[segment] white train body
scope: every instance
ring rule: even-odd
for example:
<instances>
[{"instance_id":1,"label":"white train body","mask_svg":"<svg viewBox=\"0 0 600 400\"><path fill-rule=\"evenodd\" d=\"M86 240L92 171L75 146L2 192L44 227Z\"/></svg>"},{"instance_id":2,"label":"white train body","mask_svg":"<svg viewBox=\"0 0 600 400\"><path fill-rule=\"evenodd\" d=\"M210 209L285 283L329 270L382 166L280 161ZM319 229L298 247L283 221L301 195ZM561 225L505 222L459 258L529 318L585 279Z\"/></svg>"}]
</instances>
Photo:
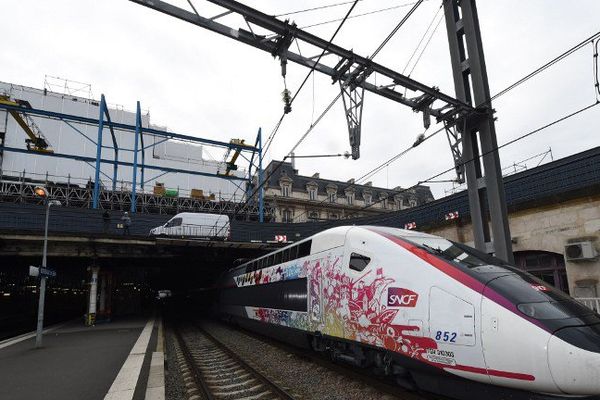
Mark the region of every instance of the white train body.
<instances>
[{"instance_id":1,"label":"white train body","mask_svg":"<svg viewBox=\"0 0 600 400\"><path fill-rule=\"evenodd\" d=\"M534 392L564 395L600 395L600 316L542 282L498 260L442 238L418 232L379 227L338 227L320 233L308 239L233 269L224 278L220 299L221 311L230 315L305 332L311 337L325 338L360 344L366 348L390 352L410 369L418 366L486 384Z\"/></svg>"}]
</instances>

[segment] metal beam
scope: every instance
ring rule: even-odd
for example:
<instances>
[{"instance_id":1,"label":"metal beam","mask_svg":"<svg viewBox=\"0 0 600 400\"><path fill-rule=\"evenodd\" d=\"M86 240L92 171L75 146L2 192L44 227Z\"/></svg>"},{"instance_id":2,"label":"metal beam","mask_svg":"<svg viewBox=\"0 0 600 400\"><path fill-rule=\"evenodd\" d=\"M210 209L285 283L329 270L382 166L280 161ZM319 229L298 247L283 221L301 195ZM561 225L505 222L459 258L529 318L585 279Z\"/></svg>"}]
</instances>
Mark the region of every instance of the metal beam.
<instances>
[{"instance_id":1,"label":"metal beam","mask_svg":"<svg viewBox=\"0 0 600 400\"><path fill-rule=\"evenodd\" d=\"M259 128L257 136L258 148L258 183L259 191L258 195L259 201L259 222L262 223L264 222L264 188L262 187L263 179L263 174L262 163L263 159L262 148L262 130L263 129Z\"/></svg>"},{"instance_id":2,"label":"metal beam","mask_svg":"<svg viewBox=\"0 0 600 400\"><path fill-rule=\"evenodd\" d=\"M368 82L364 82L364 89L371 92L408 106L419 112L419 102L406 97L399 91L395 91L393 86L397 85L416 92L418 97L425 94L436 100L446 103L437 108L430 110L430 114L441 120L452 121L457 113L469 114L475 111L472 106L445 94L434 88L421 83L359 55L302 30L292 24L282 21L235 1L229 0L208 0L241 15L247 21L257 25L274 33L274 37L261 36L242 29L235 29L162 1L158 0L129 0L131 1L236 40L272 54L279 54L283 58L330 76L336 81L341 80L346 80L352 77L351 72L358 69L376 72L380 77L387 77L395 84L390 87L382 87ZM343 61L349 61L352 68L348 68L342 73L334 67L316 63L311 59L295 53L287 49L279 49L278 38L288 33L297 39L341 57Z\"/></svg>"},{"instance_id":3,"label":"metal beam","mask_svg":"<svg viewBox=\"0 0 600 400\"><path fill-rule=\"evenodd\" d=\"M141 132L141 110L140 103L138 100L136 108L136 129L134 141L133 166L132 177L131 208L130 210L133 215L136 211L136 202L137 180L137 175L138 163L137 165L138 156L139 136Z\"/></svg>"},{"instance_id":4,"label":"metal beam","mask_svg":"<svg viewBox=\"0 0 600 400\"><path fill-rule=\"evenodd\" d=\"M106 116L111 135L113 145L114 155L114 159L118 162L119 156L119 149L118 145L112 124L108 107L105 107L104 112ZM116 185L118 177L118 164L114 164L113 171L112 185L113 191L116 190Z\"/></svg>"},{"instance_id":5,"label":"metal beam","mask_svg":"<svg viewBox=\"0 0 600 400\"><path fill-rule=\"evenodd\" d=\"M95 176L93 194L92 208L97 209L99 204L100 176L102 144L103 131L104 123L104 110L106 106L105 98L102 93L99 112L98 134L96 143L97 149L96 157L95 162Z\"/></svg>"},{"instance_id":6,"label":"metal beam","mask_svg":"<svg viewBox=\"0 0 600 400\"><path fill-rule=\"evenodd\" d=\"M465 171L470 210L474 232L475 245L479 250L493 252L500 258L510 262L514 261L508 218L493 115L479 23L475 0L445 0L444 7L449 45L457 98L469 104L484 105L489 110L481 114L465 120L464 127L458 126L462 134L463 156L466 162ZM484 206L485 198L489 207L492 235L490 235L486 210Z\"/></svg>"},{"instance_id":7,"label":"metal beam","mask_svg":"<svg viewBox=\"0 0 600 400\"><path fill-rule=\"evenodd\" d=\"M32 152L26 149L3 146L0 146L0 151L28 154L34 156L56 157L59 158L75 160L85 162L95 163L97 158L70 154L58 153ZM191 170L155 166L151 165L147 165L146 168L150 170L162 171L168 173L183 173L193 175L212 177L215 177L228 180L246 180L246 177L226 176ZM100 162L106 164L111 164L118 163L119 166L129 167L133 167L133 163L129 162L106 159L100 159Z\"/></svg>"},{"instance_id":8,"label":"metal beam","mask_svg":"<svg viewBox=\"0 0 600 400\"><path fill-rule=\"evenodd\" d=\"M142 131L148 134L198 143L202 143L217 146L235 149L240 149L243 151L256 151L257 149L251 145L234 144L203 138L163 131L151 128L146 128L142 127ZM3 109L11 111L26 112L28 114L40 116L52 119L57 119L65 121L72 121L90 125L99 126L100 119L90 118L38 109L28 108L24 111L23 108L0 103L0 110ZM135 125L131 125L112 122L111 126L116 129L127 131L135 132Z\"/></svg>"}]
</instances>

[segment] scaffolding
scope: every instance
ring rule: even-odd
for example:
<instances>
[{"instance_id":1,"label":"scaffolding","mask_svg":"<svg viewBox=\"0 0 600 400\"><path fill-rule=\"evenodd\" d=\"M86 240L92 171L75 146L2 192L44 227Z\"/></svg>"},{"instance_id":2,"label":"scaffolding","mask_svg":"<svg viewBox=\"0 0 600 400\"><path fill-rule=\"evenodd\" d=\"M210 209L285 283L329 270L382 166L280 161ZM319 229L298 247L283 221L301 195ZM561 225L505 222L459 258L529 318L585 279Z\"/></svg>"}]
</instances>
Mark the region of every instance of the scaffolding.
<instances>
[{"instance_id":1,"label":"scaffolding","mask_svg":"<svg viewBox=\"0 0 600 400\"><path fill-rule=\"evenodd\" d=\"M193 196L189 198L177 196L169 197L154 193L143 193L146 169L160 172L154 179L167 173L182 173L241 182L233 184L239 188L251 185L251 176L232 175L231 171L237 169L236 161L240 155L249 162L249 171L254 165L258 170L262 163L262 151L260 147L248 145L242 139L233 139L229 143L166 131L143 126L140 102L136 102L135 125L113 122L105 97L102 93L99 105L99 114L98 119L34 108L27 102L20 103L5 96L0 103L0 110L4 110L13 115L22 116L25 108L27 115L61 121L95 145L97 157L89 157L79 154L69 154L53 151L39 129L35 130L31 128L32 124L21 118L25 126L18 121L20 126L30 138L32 147L20 148L7 146L4 142L0 142L0 152L29 153L33 150L36 155L74 160L86 163L94 167L94 177L84 186L58 183L51 187L51 194L68 205L77 207L121 209L128 205L131 212L169 213L183 211L213 212L236 215L243 210L248 218L255 213L263 220L263 205L259 204L249 208L243 203L237 203L234 196L227 200ZM233 156L227 164L226 174L199 171L191 168L175 168L147 164L145 158L145 150L170 139L176 139L191 143L197 143L224 148ZM4 177L0 191L1 201L29 202L29 186L23 178L18 183ZM131 190L117 189L119 167L132 168ZM121 131L135 135L133 148L124 148L119 145L115 130ZM73 123L98 126L97 137L95 141L76 128ZM122 161L119 157L121 151L133 152L133 162ZM146 145L143 140L146 133L163 139ZM105 129L110 130L111 145L103 145L103 134ZM102 164L113 165L111 177L100 169ZM111 189L105 188L101 182L101 174L112 182ZM106 157L103 153L104 148L112 150L112 157ZM251 153L248 158L241 153Z\"/></svg>"}]
</instances>

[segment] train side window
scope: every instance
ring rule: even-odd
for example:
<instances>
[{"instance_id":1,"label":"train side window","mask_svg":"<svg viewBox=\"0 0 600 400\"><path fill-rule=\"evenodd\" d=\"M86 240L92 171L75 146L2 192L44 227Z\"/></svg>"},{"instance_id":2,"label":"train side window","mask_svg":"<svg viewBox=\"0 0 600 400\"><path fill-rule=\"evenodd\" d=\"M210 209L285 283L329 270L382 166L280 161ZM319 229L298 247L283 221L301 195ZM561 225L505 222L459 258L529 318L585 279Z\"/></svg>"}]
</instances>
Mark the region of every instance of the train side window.
<instances>
[{"instance_id":1,"label":"train side window","mask_svg":"<svg viewBox=\"0 0 600 400\"><path fill-rule=\"evenodd\" d=\"M301 243L298 246L298 258L304 257L310 255L311 243L313 241L309 240L308 241Z\"/></svg>"},{"instance_id":2,"label":"train side window","mask_svg":"<svg viewBox=\"0 0 600 400\"><path fill-rule=\"evenodd\" d=\"M275 264L273 262L274 257L273 255L269 255L267 259L267 263L266 267L269 267Z\"/></svg>"},{"instance_id":3,"label":"train side window","mask_svg":"<svg viewBox=\"0 0 600 400\"><path fill-rule=\"evenodd\" d=\"M350 260L349 265L350 269L357 271L363 271L369 263L371 259L369 257L356 253L352 253L350 257Z\"/></svg>"},{"instance_id":4,"label":"train side window","mask_svg":"<svg viewBox=\"0 0 600 400\"><path fill-rule=\"evenodd\" d=\"M289 261L289 249L285 249L282 254L282 263Z\"/></svg>"},{"instance_id":5,"label":"train side window","mask_svg":"<svg viewBox=\"0 0 600 400\"><path fill-rule=\"evenodd\" d=\"M289 259L290 261L298 258L297 253L298 255L298 246L296 245L288 249L290 250L290 254Z\"/></svg>"},{"instance_id":6,"label":"train side window","mask_svg":"<svg viewBox=\"0 0 600 400\"><path fill-rule=\"evenodd\" d=\"M274 265L280 264L282 261L281 262L282 256L282 252L278 252L274 254Z\"/></svg>"}]
</instances>

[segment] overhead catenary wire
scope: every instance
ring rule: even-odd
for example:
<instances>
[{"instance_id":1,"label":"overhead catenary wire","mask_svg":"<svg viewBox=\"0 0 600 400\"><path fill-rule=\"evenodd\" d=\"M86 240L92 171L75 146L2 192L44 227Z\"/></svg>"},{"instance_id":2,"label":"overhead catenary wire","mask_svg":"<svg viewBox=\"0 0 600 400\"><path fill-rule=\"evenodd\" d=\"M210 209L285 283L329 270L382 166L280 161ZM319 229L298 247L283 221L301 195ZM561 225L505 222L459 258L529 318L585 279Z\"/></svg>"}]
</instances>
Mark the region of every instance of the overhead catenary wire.
<instances>
[{"instance_id":1,"label":"overhead catenary wire","mask_svg":"<svg viewBox=\"0 0 600 400\"><path fill-rule=\"evenodd\" d=\"M520 79L509 85L492 96L488 101L481 104L478 107L486 104L507 93L526 82L535 76L571 55L589 44L593 45L594 41L600 39L600 31L599 31L568 49L559 55L531 72Z\"/></svg>"},{"instance_id":2,"label":"overhead catenary wire","mask_svg":"<svg viewBox=\"0 0 600 400\"><path fill-rule=\"evenodd\" d=\"M366 12L360 13L349 17L348 19L353 19L361 17L375 14L393 10L410 6L416 4L416 2L410 2L394 6L373 10ZM325 25L338 22L342 19L333 19L329 20L310 24L301 26L301 29L307 29L311 28Z\"/></svg>"},{"instance_id":3,"label":"overhead catenary wire","mask_svg":"<svg viewBox=\"0 0 600 400\"><path fill-rule=\"evenodd\" d=\"M329 104L317 119L317 120L312 123L308 129L290 151L284 158L283 161L278 164L257 188L253 191L252 195L248 197L244 204L247 204L252 197L267 183L269 179L281 166L284 162L306 138L316 125L333 106L342 95L341 91ZM396 26L378 47L369 58L371 60L378 54L389 41L420 5L425 0L420 0L415 3L413 7L401 21ZM353 9L351 8L331 39L327 47L331 44L333 39L341 27L341 26L346 20ZM321 54L311 70L303 82L303 85L314 70L318 62L325 52L326 48ZM280 120L278 125L280 126L282 120L285 114L284 114ZM353 5L353 7L356 5L356 1Z\"/></svg>"},{"instance_id":4,"label":"overhead catenary wire","mask_svg":"<svg viewBox=\"0 0 600 400\"><path fill-rule=\"evenodd\" d=\"M346 20L358 2L360 0L354 0L354 2L337 28L325 48L307 75L291 100L289 104L291 105L306 82L312 73L314 73L314 69L333 41L344 24ZM281 165L281 162L264 180L263 182L260 182L257 188L253 190L252 194L248 196L244 203L242 203L241 209L243 209L265 184ZM269 136L263 148L263 154L267 152L282 122L285 117L286 113L284 112L276 125L276 127ZM341 93L328 107L324 113L313 123L309 129L309 132L322 117L333 105L341 95ZM238 213L240 211L235 211L234 218ZM294 151L295 147L290 152L290 153ZM306 137L307 133L303 136Z\"/></svg>"},{"instance_id":5,"label":"overhead catenary wire","mask_svg":"<svg viewBox=\"0 0 600 400\"><path fill-rule=\"evenodd\" d=\"M354 2L356 0L349 0L351 1L346 1L330 4L323 5L315 7L298 10L280 13L273 16L277 17L288 16L303 13L315 11L330 8L336 7L349 4ZM358 2L365 1L363 0L358 0Z\"/></svg>"},{"instance_id":6,"label":"overhead catenary wire","mask_svg":"<svg viewBox=\"0 0 600 400\"><path fill-rule=\"evenodd\" d=\"M321 59L327 51L331 45L333 41L339 32L352 11L355 7L359 0L354 0L352 5L331 37L325 47L296 91L292 97L289 102L290 108L309 78L313 74L316 67L319 63ZM277 123L275 129L271 133L267 139L264 148L264 152L267 152L270 147L272 142L278 131L284 118L287 113L284 112Z\"/></svg>"},{"instance_id":7,"label":"overhead catenary wire","mask_svg":"<svg viewBox=\"0 0 600 400\"><path fill-rule=\"evenodd\" d=\"M423 136L423 138L414 142L411 146L403 150L391 158L387 160L360 177L356 179L351 183L349 185L345 186L343 190L347 190L355 187L358 185L362 185L360 181L364 180L380 171L384 168L404 155L427 140L434 136L445 129L443 126L442 128L435 131L427 136ZM326 199L310 207L318 207L330 201ZM307 208L304 212L293 218L296 219L306 215L309 211Z\"/></svg>"},{"instance_id":8,"label":"overhead catenary wire","mask_svg":"<svg viewBox=\"0 0 600 400\"><path fill-rule=\"evenodd\" d=\"M572 112L539 127L505 143L469 159L465 160L426 179L418 182L414 185L407 188L396 191L394 191L393 195L401 194L416 188L421 185L432 181L450 172L454 171L456 167L460 167L485 156L491 153L496 152L503 148L526 138L571 118L595 107L600 105L600 101L596 101L596 102ZM375 205L386 199L380 199L353 212L346 217L348 218ZM396 216L391 216L383 219L385 221Z\"/></svg>"},{"instance_id":9,"label":"overhead catenary wire","mask_svg":"<svg viewBox=\"0 0 600 400\"><path fill-rule=\"evenodd\" d=\"M421 45L427 36L427 35L435 22L441 10L442 10L443 4L442 4L437 10L418 43L408 60L402 72L403 76L404 75L410 64L413 59L418 51Z\"/></svg>"}]
</instances>

